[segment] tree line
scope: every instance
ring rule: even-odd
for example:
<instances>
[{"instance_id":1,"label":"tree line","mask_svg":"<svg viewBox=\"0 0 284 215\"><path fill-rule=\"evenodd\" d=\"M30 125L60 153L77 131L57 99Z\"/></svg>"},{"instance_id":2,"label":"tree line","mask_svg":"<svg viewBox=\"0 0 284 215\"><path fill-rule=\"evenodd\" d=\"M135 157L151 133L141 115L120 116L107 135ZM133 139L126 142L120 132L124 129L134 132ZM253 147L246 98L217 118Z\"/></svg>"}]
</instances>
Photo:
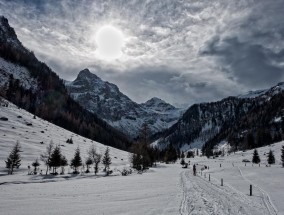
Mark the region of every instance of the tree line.
<instances>
[{"instance_id":1,"label":"tree line","mask_svg":"<svg viewBox=\"0 0 284 215\"><path fill-rule=\"evenodd\" d=\"M267 157L267 162L269 166L272 166L270 165L275 164L275 157L273 152L270 148L270 152L269 150ZM259 156L258 150L256 148L253 153L252 162L253 163L258 164L262 161L261 160ZM282 163L282 167L284 167L284 146L282 146L281 153L281 157L280 159Z\"/></svg>"},{"instance_id":2,"label":"tree line","mask_svg":"<svg viewBox=\"0 0 284 215\"><path fill-rule=\"evenodd\" d=\"M110 150L108 146L103 155L98 153L94 145L91 145L87 153L88 155L84 163L81 157L80 149L78 146L75 150L73 158L68 162L67 158L63 154L60 146L55 144L51 141L49 145L46 148L45 152L40 155L40 159L46 167L45 175L49 173L53 175L65 174L65 167L69 165L73 170L73 174L80 174L79 167L86 165L87 168L85 172L90 174L90 168L93 164L95 176L99 171L99 164L102 163L104 167L104 171L107 175L111 174L110 166L112 162L111 163ZM8 174L13 174L14 170L19 168L21 165L21 147L18 141L15 145L8 156L5 162L8 170ZM36 160L32 163L33 171L29 165L29 174L38 174L38 168L40 165L39 159L34 159ZM60 167L60 173L58 170ZM42 174L42 172L39 173Z\"/></svg>"}]
</instances>

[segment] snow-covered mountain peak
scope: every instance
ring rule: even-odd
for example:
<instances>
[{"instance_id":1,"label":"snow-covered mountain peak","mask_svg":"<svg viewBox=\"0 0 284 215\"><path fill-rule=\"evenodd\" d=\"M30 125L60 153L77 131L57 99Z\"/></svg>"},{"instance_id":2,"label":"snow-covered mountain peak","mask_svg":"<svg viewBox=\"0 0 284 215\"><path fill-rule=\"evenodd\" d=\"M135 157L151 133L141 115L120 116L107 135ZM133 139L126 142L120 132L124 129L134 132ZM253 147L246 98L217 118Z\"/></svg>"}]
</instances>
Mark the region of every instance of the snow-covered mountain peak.
<instances>
[{"instance_id":1,"label":"snow-covered mountain peak","mask_svg":"<svg viewBox=\"0 0 284 215\"><path fill-rule=\"evenodd\" d=\"M153 104L166 103L165 101L159 98L155 97L152 98L145 102L145 104Z\"/></svg>"},{"instance_id":2,"label":"snow-covered mountain peak","mask_svg":"<svg viewBox=\"0 0 284 215\"><path fill-rule=\"evenodd\" d=\"M78 78L81 79L89 78L93 79L97 79L101 80L96 74L89 72L91 71L87 68L79 72L78 77L77 75L77 80Z\"/></svg>"},{"instance_id":3,"label":"snow-covered mountain peak","mask_svg":"<svg viewBox=\"0 0 284 215\"><path fill-rule=\"evenodd\" d=\"M145 108L148 108L149 110L149 108L155 111L165 112L168 111L172 110L176 110L178 108L176 108L172 105L159 98L155 97L152 98L144 103L140 104Z\"/></svg>"},{"instance_id":4,"label":"snow-covered mountain peak","mask_svg":"<svg viewBox=\"0 0 284 215\"><path fill-rule=\"evenodd\" d=\"M88 93L86 92L93 94L110 94L110 93L114 95L116 94L120 94L119 90L117 86L108 82L104 81L95 74L91 73L89 69L85 69L81 71L80 71L77 77L74 81L69 82L65 82L67 88L72 88L76 89L76 93Z\"/></svg>"},{"instance_id":5,"label":"snow-covered mountain peak","mask_svg":"<svg viewBox=\"0 0 284 215\"><path fill-rule=\"evenodd\" d=\"M243 95L239 95L238 98L251 98L264 97L269 98L283 91L284 89L284 82L279 82L278 84L268 89L258 90L254 91L250 91L247 93Z\"/></svg>"},{"instance_id":6,"label":"snow-covered mountain peak","mask_svg":"<svg viewBox=\"0 0 284 215\"><path fill-rule=\"evenodd\" d=\"M17 48L21 48L23 52L24 48L21 43L18 39L16 34L14 30L9 24L8 19L3 16L0 16L0 42L2 43L6 43L13 46Z\"/></svg>"},{"instance_id":7,"label":"snow-covered mountain peak","mask_svg":"<svg viewBox=\"0 0 284 215\"><path fill-rule=\"evenodd\" d=\"M103 80L96 75L92 73L86 68L79 73L77 78L72 82L65 82L67 88L71 96L77 101L86 109L97 114L98 115L107 122L119 130L131 137L137 137L143 123L148 123L152 134L153 134L167 128L176 122L182 113L180 109L178 109L162 100L158 98L153 98L146 102L141 104L137 104L120 91L116 85Z\"/></svg>"}]
</instances>

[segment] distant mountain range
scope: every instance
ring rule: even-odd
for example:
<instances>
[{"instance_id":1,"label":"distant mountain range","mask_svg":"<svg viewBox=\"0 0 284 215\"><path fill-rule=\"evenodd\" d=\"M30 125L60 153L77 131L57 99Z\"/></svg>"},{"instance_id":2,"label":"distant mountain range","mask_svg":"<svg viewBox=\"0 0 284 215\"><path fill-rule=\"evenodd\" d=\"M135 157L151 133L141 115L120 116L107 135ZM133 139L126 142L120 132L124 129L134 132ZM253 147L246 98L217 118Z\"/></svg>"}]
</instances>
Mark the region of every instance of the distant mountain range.
<instances>
[{"instance_id":1,"label":"distant mountain range","mask_svg":"<svg viewBox=\"0 0 284 215\"><path fill-rule=\"evenodd\" d=\"M229 142L234 149L244 149L253 148L266 145L283 139L284 135L284 83L280 83L270 89L264 90L253 91L246 94L235 97L229 97L217 102L211 102L192 105L183 115L176 124L162 133L154 145L164 148L169 144L173 144L176 148L180 148L187 151L191 148L203 148L203 151L209 151L222 142Z\"/></svg>"},{"instance_id":2,"label":"distant mountain range","mask_svg":"<svg viewBox=\"0 0 284 215\"><path fill-rule=\"evenodd\" d=\"M153 98L144 103L138 104L121 92L117 86L111 83L104 81L87 69L85 69L80 72L75 80L71 82L64 82L72 98L89 111L97 114L108 123L119 130L132 138L137 138L143 123L147 123L151 134L154 134L170 127L178 120L183 112L183 110L175 107L158 98Z\"/></svg>"}]
</instances>

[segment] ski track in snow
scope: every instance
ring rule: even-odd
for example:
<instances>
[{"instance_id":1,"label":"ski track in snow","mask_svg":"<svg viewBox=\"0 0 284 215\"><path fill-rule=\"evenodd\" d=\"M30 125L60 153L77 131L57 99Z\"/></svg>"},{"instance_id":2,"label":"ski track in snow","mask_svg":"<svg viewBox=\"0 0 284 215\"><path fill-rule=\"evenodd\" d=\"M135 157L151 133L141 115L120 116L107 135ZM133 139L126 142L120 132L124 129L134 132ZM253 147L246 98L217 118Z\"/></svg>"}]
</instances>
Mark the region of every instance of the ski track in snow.
<instances>
[{"instance_id":1,"label":"ski track in snow","mask_svg":"<svg viewBox=\"0 0 284 215\"><path fill-rule=\"evenodd\" d=\"M273 204L269 195L269 194L257 185L245 177L242 172L239 166L238 165L238 169L240 173L240 174L244 180L248 182L258 189L262 194L262 199L264 203L265 206L269 212L270 215L274 215L277 214L278 211L274 204Z\"/></svg>"},{"instance_id":2,"label":"ski track in snow","mask_svg":"<svg viewBox=\"0 0 284 215\"><path fill-rule=\"evenodd\" d=\"M248 215L255 214L260 214L260 210L264 214L278 214L272 210L271 211L272 203L267 203L269 206L261 204L256 202L251 199L246 195L233 189L225 184L223 186L217 185L199 176L193 176L189 170L187 170L180 173L180 185L183 192L183 196L182 201L180 207L180 215L215 215L238 214Z\"/></svg>"}]
</instances>

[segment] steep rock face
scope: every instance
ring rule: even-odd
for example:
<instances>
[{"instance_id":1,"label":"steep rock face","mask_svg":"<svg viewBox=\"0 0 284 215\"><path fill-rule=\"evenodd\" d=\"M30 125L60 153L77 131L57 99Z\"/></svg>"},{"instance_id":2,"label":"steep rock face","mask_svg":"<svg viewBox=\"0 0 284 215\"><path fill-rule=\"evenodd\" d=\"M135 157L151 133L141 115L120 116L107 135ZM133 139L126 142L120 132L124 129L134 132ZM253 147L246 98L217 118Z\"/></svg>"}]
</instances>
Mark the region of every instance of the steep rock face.
<instances>
[{"instance_id":1,"label":"steep rock face","mask_svg":"<svg viewBox=\"0 0 284 215\"><path fill-rule=\"evenodd\" d=\"M178 108L175 108L173 105L169 104L162 100L158 98L154 97L144 103L141 104L141 106L145 109L151 110L154 111L161 112L174 111Z\"/></svg>"},{"instance_id":2,"label":"steep rock face","mask_svg":"<svg viewBox=\"0 0 284 215\"><path fill-rule=\"evenodd\" d=\"M170 143L175 145L180 148L184 148L186 150L192 147L201 148L204 143L212 138L219 133L223 126L229 126L239 117L247 112L251 105L247 99L240 99L233 97L228 98L217 102L208 103L196 104L192 106L185 112L180 120L164 133L162 138L158 141L160 145L166 145Z\"/></svg>"},{"instance_id":3,"label":"steep rock face","mask_svg":"<svg viewBox=\"0 0 284 215\"><path fill-rule=\"evenodd\" d=\"M25 89L30 90L28 89L34 90L36 89L38 84L36 79L33 78L30 73L26 68L22 66L8 61L2 58L0 58L0 87L3 87L8 85L11 76L15 79L19 80L21 87L22 85ZM19 41L15 32L13 28L9 25L8 21L5 17L1 16L0 17L0 43L2 47L7 46L12 47L16 52L16 50L28 55L30 54L24 47L20 41ZM1 54L5 56L6 55L10 55L10 53L5 53L4 54L5 48Z\"/></svg>"},{"instance_id":4,"label":"steep rock face","mask_svg":"<svg viewBox=\"0 0 284 215\"><path fill-rule=\"evenodd\" d=\"M220 101L216 102L197 104L190 107L183 115L179 121L161 135L159 140L155 143L161 148L166 147L170 143L181 149L186 150L193 148L202 148L206 143L206 147L212 148L222 141L231 141L233 146L238 140L239 147L244 148L248 148L249 147L246 142L246 137L247 133L252 132L255 137L257 132L264 131L269 134L273 137L280 132L282 133L280 126L275 125L275 119L277 119L279 124L282 120L281 115L281 111L284 106L284 100L282 100L282 95L284 91L284 83L280 83L270 89L251 92L247 94L236 97L229 97Z\"/></svg>"},{"instance_id":5,"label":"steep rock face","mask_svg":"<svg viewBox=\"0 0 284 215\"><path fill-rule=\"evenodd\" d=\"M116 85L104 81L94 74L93 74L87 69L83 69L78 75L76 79L72 82L66 83L66 86L72 97L76 100L89 111L97 113L101 117L107 121L114 121L121 120L123 116L128 115L131 117L136 118L138 115L138 113L143 114L143 109L137 104L121 93Z\"/></svg>"},{"instance_id":6,"label":"steep rock face","mask_svg":"<svg viewBox=\"0 0 284 215\"><path fill-rule=\"evenodd\" d=\"M146 102L141 104L137 104L121 92L117 86L111 83L103 81L96 75L92 73L87 69L85 69L80 72L75 80L71 82L66 82L66 86L72 98L80 103L86 109L97 114L107 122L122 132L135 139L139 135L139 131L144 123L148 124L151 134L153 134L167 128L176 122L179 117L182 110L178 109L158 98L153 98Z\"/></svg>"},{"instance_id":7,"label":"steep rock face","mask_svg":"<svg viewBox=\"0 0 284 215\"><path fill-rule=\"evenodd\" d=\"M8 19L2 16L0 16L0 42L5 43L11 45L16 48L21 50L22 51L28 52L23 46L21 42L19 41L15 32L13 28L9 26Z\"/></svg>"}]
</instances>

